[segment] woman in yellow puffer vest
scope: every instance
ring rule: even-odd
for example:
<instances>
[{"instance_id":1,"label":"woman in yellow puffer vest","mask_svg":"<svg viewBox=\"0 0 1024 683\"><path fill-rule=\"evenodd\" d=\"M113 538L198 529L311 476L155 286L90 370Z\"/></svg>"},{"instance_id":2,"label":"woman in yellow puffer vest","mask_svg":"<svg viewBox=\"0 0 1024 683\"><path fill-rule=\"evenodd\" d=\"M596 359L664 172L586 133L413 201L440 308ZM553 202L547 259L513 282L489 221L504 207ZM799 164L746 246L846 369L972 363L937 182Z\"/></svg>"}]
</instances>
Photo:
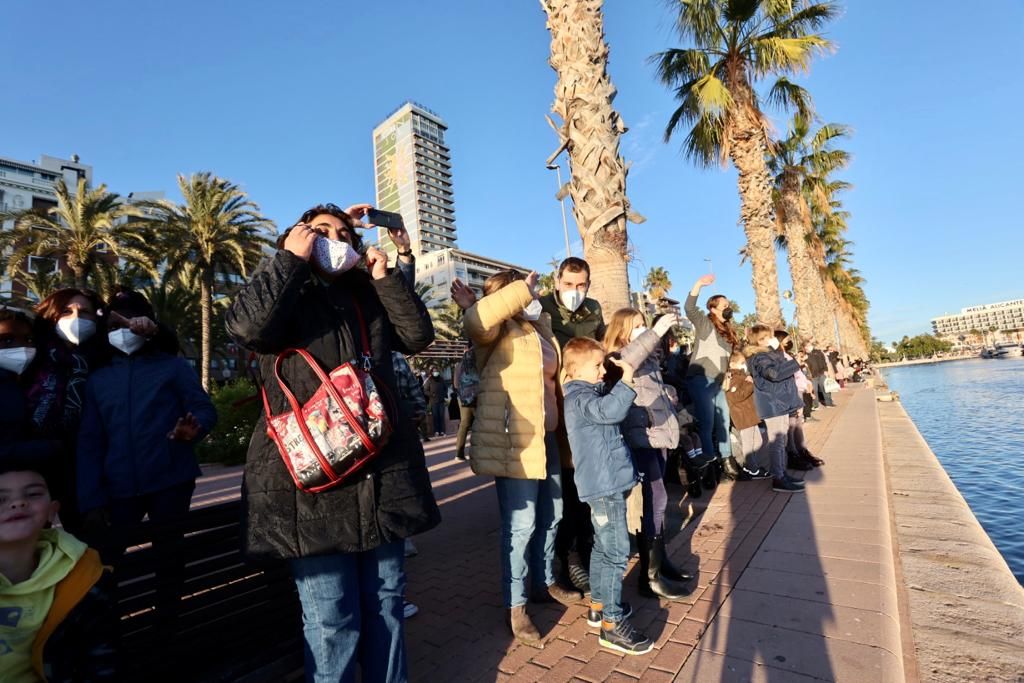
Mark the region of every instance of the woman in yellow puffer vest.
<instances>
[{"instance_id":1,"label":"woman in yellow puffer vest","mask_svg":"<svg viewBox=\"0 0 1024 683\"><path fill-rule=\"evenodd\" d=\"M552 333L549 315L543 313L536 294L537 274L524 275L512 270L498 273L484 283L484 297L465 310L464 323L466 334L474 342L480 378L470 454L471 467L476 474L494 476L502 523L502 589L513 635L522 642L535 642L541 637L526 611L526 600L571 604L583 597L579 594L556 585L553 570L555 534L562 514L561 481L558 443L555 434L562 407L559 346Z\"/></svg>"}]
</instances>

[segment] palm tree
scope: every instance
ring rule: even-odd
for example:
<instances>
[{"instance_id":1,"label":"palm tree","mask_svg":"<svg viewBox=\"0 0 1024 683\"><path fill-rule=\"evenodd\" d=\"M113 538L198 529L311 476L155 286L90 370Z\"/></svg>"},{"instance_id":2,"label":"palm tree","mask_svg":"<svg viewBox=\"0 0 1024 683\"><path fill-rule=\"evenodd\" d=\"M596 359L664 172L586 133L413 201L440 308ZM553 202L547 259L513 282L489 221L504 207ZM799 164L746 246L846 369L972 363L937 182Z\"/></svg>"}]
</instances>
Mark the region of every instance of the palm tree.
<instances>
[{"instance_id":1,"label":"palm tree","mask_svg":"<svg viewBox=\"0 0 1024 683\"><path fill-rule=\"evenodd\" d=\"M568 194L572 197L574 218L583 242L584 254L593 275L590 295L600 302L604 311L611 312L629 305L627 221L640 224L645 219L631 210L626 194L627 165L619 152L619 139L627 128L612 105L616 92L607 72L609 50L604 38L602 0L541 0L551 37L550 64L558 75L552 112L561 120L560 126L548 119L559 136L560 146L549 159L549 166L562 151L568 152L571 177L558 194L559 199Z\"/></svg>"},{"instance_id":2,"label":"palm tree","mask_svg":"<svg viewBox=\"0 0 1024 683\"><path fill-rule=\"evenodd\" d=\"M178 186L184 201L179 205L167 200L145 203L144 207L154 213L155 217L145 219L146 224L160 226L153 244L166 256L168 271L185 272L186 263L199 285L201 328L201 375L203 388L210 390L209 370L211 353L211 322L213 311L215 284L219 273L229 277L245 276L263 255L262 248L271 244L267 236L273 230L273 223L261 215L259 207L235 184L204 171L188 177L178 174Z\"/></svg>"},{"instance_id":3,"label":"palm tree","mask_svg":"<svg viewBox=\"0 0 1024 683\"><path fill-rule=\"evenodd\" d=\"M768 162L775 179L774 199L777 219L781 226L779 243L786 248L801 337L825 338L831 326L832 314L826 298L822 274L812 255L810 243L813 229L807 195L819 192L831 172L848 165L849 153L830 147L833 141L848 134L848 128L840 124L825 124L813 132L805 114L797 113L793 117L789 134L773 146Z\"/></svg>"},{"instance_id":4,"label":"palm tree","mask_svg":"<svg viewBox=\"0 0 1024 683\"><path fill-rule=\"evenodd\" d=\"M670 291L672 284L667 271L662 267L652 267L646 276L643 284L651 299L656 301L662 298Z\"/></svg>"},{"instance_id":5,"label":"palm tree","mask_svg":"<svg viewBox=\"0 0 1024 683\"><path fill-rule=\"evenodd\" d=\"M755 86L766 77L779 76L767 95L768 103L810 112L809 94L783 76L788 73L806 71L814 55L831 47L830 42L815 32L839 12L832 2L805 3L798 0L690 0L682 3L675 26L682 39L693 43L693 47L667 50L654 56L659 77L666 86L673 88L680 105L670 117L664 136L667 142L680 126L691 126L683 146L683 153L702 168L729 161L737 168L742 220L746 237L746 255L751 259L757 316L763 323L778 327L782 320L774 246L775 228L772 197L772 180L765 160L771 145L767 121Z\"/></svg>"},{"instance_id":6,"label":"palm tree","mask_svg":"<svg viewBox=\"0 0 1024 683\"><path fill-rule=\"evenodd\" d=\"M74 287L86 288L97 271L111 256L139 264L151 272L155 271L152 260L147 252L145 234L136 223L125 220L138 214L134 208L122 202L118 195L107 191L105 184L89 189L84 178L79 178L75 194L71 193L62 179L54 187L58 205L47 209L31 209L19 212L0 214L0 224L7 220L14 220L13 230L0 232L0 252L10 247L12 251L6 259L6 275L13 276L29 256L50 258L60 264L61 258L71 272Z\"/></svg>"}]
</instances>

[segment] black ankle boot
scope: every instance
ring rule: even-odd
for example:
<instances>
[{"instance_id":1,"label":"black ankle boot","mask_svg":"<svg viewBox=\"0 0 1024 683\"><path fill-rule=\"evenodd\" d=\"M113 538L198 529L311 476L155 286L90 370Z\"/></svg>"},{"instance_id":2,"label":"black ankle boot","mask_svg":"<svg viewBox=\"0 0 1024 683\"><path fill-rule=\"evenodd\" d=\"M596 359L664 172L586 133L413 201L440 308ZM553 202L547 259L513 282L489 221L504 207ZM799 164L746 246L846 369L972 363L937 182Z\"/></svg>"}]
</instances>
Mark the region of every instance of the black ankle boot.
<instances>
[{"instance_id":1,"label":"black ankle boot","mask_svg":"<svg viewBox=\"0 0 1024 683\"><path fill-rule=\"evenodd\" d=\"M647 597L659 597L671 600L677 599L687 596L690 592L685 586L669 579L662 574L663 555L657 543L640 533L637 537L640 548L640 560L641 570L639 578L639 593Z\"/></svg>"},{"instance_id":2,"label":"black ankle boot","mask_svg":"<svg viewBox=\"0 0 1024 683\"><path fill-rule=\"evenodd\" d=\"M653 543L659 546L659 553L662 558L661 569L661 575L670 580L677 582L684 582L694 579L693 575L675 566L668 557L663 534L659 534L653 538Z\"/></svg>"}]
</instances>

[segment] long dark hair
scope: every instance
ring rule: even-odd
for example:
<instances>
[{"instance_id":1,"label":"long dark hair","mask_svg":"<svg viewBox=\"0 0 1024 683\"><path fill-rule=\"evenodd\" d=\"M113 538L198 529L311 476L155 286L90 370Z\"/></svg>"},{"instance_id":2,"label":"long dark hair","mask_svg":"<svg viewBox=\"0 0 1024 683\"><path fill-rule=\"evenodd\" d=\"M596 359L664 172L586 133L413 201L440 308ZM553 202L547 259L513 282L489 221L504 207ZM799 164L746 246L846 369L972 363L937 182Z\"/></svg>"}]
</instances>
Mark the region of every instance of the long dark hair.
<instances>
[{"instance_id":1,"label":"long dark hair","mask_svg":"<svg viewBox=\"0 0 1024 683\"><path fill-rule=\"evenodd\" d=\"M735 331L731 323L720 318L712 313L712 308L721 300L728 298L723 295L718 294L709 298L706 305L709 313L709 317L719 335L727 341L733 350L740 348L740 343Z\"/></svg>"},{"instance_id":2,"label":"long dark hair","mask_svg":"<svg viewBox=\"0 0 1024 683\"><path fill-rule=\"evenodd\" d=\"M362 238L356 231L357 226L355 221L340 207L332 203L315 205L304 212L292 227L297 224L305 224L311 222L317 215L328 215L338 218L345 226L350 236L350 244L356 251L363 252ZM278 237L276 244L277 249L283 249L285 241L292 228L290 227Z\"/></svg>"}]
</instances>

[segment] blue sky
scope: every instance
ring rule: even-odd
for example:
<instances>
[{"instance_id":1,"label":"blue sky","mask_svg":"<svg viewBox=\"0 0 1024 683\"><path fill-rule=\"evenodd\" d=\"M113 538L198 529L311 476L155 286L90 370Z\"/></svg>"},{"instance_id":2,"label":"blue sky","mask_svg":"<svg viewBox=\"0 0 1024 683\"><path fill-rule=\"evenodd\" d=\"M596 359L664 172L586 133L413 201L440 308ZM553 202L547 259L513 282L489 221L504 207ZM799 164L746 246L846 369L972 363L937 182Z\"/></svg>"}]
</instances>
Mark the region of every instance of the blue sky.
<instances>
[{"instance_id":1,"label":"blue sky","mask_svg":"<svg viewBox=\"0 0 1024 683\"><path fill-rule=\"evenodd\" d=\"M242 185L278 225L288 225L308 205L324 200L342 204L373 199L371 128L403 101L411 98L439 112L449 123L460 247L540 269L564 252L555 180L543 164L557 143L543 116L550 110L555 74L546 63L549 39L539 2L399 1L373 3L180 1L172 4L114 0L91 3L59 1L6 5L0 35L8 60L0 118L0 155L27 160L78 153L114 191L175 190L175 173L211 170ZM866 278L874 335L886 341L929 330L929 318L969 305L1022 297L1020 192L1024 137L1021 132L1024 5L1016 0L964 4L950 0L905 0L899 3L851 2L827 32L839 49L816 62L810 75L799 80L813 92L821 118L853 126L852 165L844 176L856 186L846 197L857 264ZM732 169L698 170L679 155L679 142L662 143L662 131L675 105L645 60L657 50L680 45L672 30L670 9L663 0L610 0L604 9L618 109L630 127L621 150L634 164L627 190L635 208L649 220L630 229L638 259L630 271L635 283L653 265L667 268L680 296L713 259L719 290L752 311L749 266L739 265L738 197ZM785 267L780 269L781 288L789 288Z\"/></svg>"}]
</instances>

